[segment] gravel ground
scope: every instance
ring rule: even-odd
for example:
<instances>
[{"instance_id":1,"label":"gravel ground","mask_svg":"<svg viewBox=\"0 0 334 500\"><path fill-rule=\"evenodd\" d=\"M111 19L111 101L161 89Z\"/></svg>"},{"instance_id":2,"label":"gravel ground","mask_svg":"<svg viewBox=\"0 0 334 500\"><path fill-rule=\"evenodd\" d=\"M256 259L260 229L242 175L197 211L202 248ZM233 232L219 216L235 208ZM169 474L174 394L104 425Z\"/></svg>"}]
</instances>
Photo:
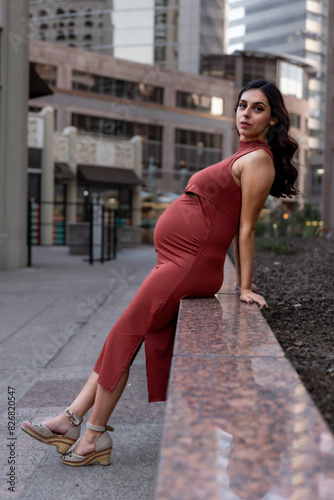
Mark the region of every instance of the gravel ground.
<instances>
[{"instance_id":1,"label":"gravel ground","mask_svg":"<svg viewBox=\"0 0 334 500\"><path fill-rule=\"evenodd\" d=\"M292 255L281 254L270 251L256 248L254 262L254 276L253 280L259 288L259 293L265 297L271 308L263 313L271 328L313 399L334 433L334 309L333 298L334 258L334 242L330 242L325 238L296 238L288 240L296 250Z\"/></svg>"}]
</instances>

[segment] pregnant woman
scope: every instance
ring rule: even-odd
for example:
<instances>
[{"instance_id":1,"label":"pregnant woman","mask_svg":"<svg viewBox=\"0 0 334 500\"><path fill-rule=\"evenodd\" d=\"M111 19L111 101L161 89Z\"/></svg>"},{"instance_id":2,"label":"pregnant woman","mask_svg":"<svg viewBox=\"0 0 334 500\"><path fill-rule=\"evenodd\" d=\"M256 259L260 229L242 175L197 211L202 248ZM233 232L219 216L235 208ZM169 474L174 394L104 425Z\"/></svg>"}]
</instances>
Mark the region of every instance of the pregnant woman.
<instances>
[{"instance_id":1,"label":"pregnant woman","mask_svg":"<svg viewBox=\"0 0 334 500\"><path fill-rule=\"evenodd\" d=\"M144 339L145 346L149 402L165 400L173 348L177 314L180 300L185 297L207 297L217 293L223 283L224 263L227 251L233 239L237 276L237 285L240 289L240 301L255 303L263 310L267 306L265 298L252 291L252 276L255 228L259 214L268 196L283 197L298 194L293 186L298 174L291 161L298 145L289 135L290 121L281 93L276 86L264 80L255 80L241 90L236 105L236 126L240 140L238 151L228 158L196 173L191 177L185 191L161 216L155 228L154 239L157 255L157 264L143 282L136 296L110 332L89 378L82 390L64 413L42 423L25 421L21 428L32 437L44 443L57 446L64 464L75 466L87 465L96 462L107 466L110 462L112 441L107 423L126 385L131 363ZM67 452L80 436L80 427L84 416L93 405L93 410L85 432L73 451Z\"/></svg>"}]
</instances>

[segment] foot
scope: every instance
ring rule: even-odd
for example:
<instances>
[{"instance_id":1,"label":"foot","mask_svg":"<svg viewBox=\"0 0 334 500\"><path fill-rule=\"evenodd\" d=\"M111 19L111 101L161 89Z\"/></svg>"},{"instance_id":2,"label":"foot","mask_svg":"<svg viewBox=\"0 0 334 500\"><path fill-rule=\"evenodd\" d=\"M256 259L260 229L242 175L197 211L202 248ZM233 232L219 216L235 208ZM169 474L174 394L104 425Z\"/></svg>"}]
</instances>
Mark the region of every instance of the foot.
<instances>
[{"instance_id":1,"label":"foot","mask_svg":"<svg viewBox=\"0 0 334 500\"><path fill-rule=\"evenodd\" d=\"M101 432L93 431L87 428L76 446L73 450L74 453L78 455L85 456L95 451L95 444L97 440L103 433L104 432Z\"/></svg>"},{"instance_id":2,"label":"foot","mask_svg":"<svg viewBox=\"0 0 334 500\"><path fill-rule=\"evenodd\" d=\"M66 434L69 431L75 427L75 426L64 413L61 414L51 419L41 422L52 432L62 435Z\"/></svg>"}]
</instances>

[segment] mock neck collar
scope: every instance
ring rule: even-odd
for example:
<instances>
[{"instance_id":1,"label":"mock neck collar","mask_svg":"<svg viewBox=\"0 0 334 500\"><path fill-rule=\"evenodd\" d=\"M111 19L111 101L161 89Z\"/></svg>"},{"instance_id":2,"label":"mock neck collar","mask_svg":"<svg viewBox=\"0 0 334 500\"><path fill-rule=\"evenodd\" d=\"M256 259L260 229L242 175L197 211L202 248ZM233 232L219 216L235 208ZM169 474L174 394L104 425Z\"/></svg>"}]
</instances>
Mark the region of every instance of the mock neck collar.
<instances>
[{"instance_id":1,"label":"mock neck collar","mask_svg":"<svg viewBox=\"0 0 334 500\"><path fill-rule=\"evenodd\" d=\"M260 144L267 146L269 149L270 147L266 142L258 140L254 140L256 141L240 141L238 151L247 149L253 146Z\"/></svg>"}]
</instances>

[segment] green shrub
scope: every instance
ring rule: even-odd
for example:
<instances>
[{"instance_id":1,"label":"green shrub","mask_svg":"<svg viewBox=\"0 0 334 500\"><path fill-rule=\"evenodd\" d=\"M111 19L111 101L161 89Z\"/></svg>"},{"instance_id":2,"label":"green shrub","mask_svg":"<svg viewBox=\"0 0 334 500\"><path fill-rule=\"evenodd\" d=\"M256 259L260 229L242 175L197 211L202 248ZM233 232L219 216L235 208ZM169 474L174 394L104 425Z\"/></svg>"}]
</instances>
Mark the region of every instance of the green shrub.
<instances>
[{"instance_id":1,"label":"green shrub","mask_svg":"<svg viewBox=\"0 0 334 500\"><path fill-rule=\"evenodd\" d=\"M261 219L259 219L256 226L255 231L255 236L258 237L264 236L267 233L268 229L268 225L266 222Z\"/></svg>"},{"instance_id":2,"label":"green shrub","mask_svg":"<svg viewBox=\"0 0 334 500\"><path fill-rule=\"evenodd\" d=\"M286 255L295 253L296 249L290 242L278 239L267 238L269 239L260 239L255 242L255 247L258 249L269 251L282 255L284 254Z\"/></svg>"}]
</instances>

